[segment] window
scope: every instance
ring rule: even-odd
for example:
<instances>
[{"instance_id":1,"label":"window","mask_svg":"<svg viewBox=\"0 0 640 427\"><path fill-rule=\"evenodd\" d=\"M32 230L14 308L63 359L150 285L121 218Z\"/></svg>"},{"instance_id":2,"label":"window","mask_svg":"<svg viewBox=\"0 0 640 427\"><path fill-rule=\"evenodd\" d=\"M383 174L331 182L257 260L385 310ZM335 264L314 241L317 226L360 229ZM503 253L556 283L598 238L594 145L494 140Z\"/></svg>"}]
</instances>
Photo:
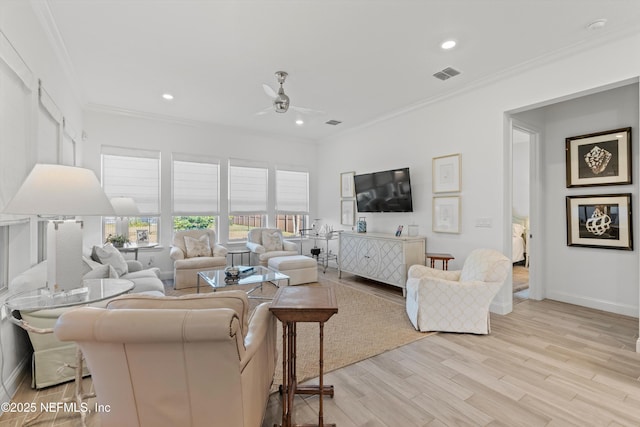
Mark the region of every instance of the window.
<instances>
[{"instance_id":1,"label":"window","mask_svg":"<svg viewBox=\"0 0 640 427\"><path fill-rule=\"evenodd\" d=\"M276 227L282 230L285 237L291 237L299 234L301 230L307 228L308 221L309 201L309 173L302 171L282 170L278 169L276 172Z\"/></svg>"},{"instance_id":2,"label":"window","mask_svg":"<svg viewBox=\"0 0 640 427\"><path fill-rule=\"evenodd\" d=\"M266 226L266 220L268 189L268 170L266 165L253 163L237 160L229 160L229 240L242 240L247 238L248 231L253 228Z\"/></svg>"},{"instance_id":3,"label":"window","mask_svg":"<svg viewBox=\"0 0 640 427\"><path fill-rule=\"evenodd\" d=\"M174 154L173 159L173 189L172 193L173 207L173 230L181 230L199 228L206 228L217 229L217 216L219 212L219 163L215 160L209 160L186 155Z\"/></svg>"},{"instance_id":4,"label":"window","mask_svg":"<svg viewBox=\"0 0 640 427\"><path fill-rule=\"evenodd\" d=\"M129 225L127 238L133 242L137 241L137 230L147 230L148 243L158 243L159 218L160 206L160 152L103 146L102 155L102 182L103 188L108 197L129 197L133 198L140 212L140 216L128 218ZM111 234L116 235L116 217L103 217L103 240Z\"/></svg>"}]
</instances>

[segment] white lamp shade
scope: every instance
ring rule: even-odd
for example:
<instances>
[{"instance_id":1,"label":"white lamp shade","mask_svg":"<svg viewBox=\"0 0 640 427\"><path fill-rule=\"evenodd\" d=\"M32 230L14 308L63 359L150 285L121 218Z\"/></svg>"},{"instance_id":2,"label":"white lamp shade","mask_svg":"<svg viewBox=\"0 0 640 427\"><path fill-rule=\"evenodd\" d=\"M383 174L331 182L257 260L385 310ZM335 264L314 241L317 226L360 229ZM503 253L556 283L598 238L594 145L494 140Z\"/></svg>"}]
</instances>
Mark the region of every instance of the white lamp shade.
<instances>
[{"instance_id":1,"label":"white lamp shade","mask_svg":"<svg viewBox=\"0 0 640 427\"><path fill-rule=\"evenodd\" d=\"M114 197L109 200L114 209L116 216L121 217L130 217L139 216L140 212L133 198L127 197Z\"/></svg>"},{"instance_id":2,"label":"white lamp shade","mask_svg":"<svg viewBox=\"0 0 640 427\"><path fill-rule=\"evenodd\" d=\"M114 215L114 209L102 188L94 172L88 169L62 165L46 164L36 164L11 201L6 206L3 212L17 214L63 216L88 215Z\"/></svg>"}]
</instances>

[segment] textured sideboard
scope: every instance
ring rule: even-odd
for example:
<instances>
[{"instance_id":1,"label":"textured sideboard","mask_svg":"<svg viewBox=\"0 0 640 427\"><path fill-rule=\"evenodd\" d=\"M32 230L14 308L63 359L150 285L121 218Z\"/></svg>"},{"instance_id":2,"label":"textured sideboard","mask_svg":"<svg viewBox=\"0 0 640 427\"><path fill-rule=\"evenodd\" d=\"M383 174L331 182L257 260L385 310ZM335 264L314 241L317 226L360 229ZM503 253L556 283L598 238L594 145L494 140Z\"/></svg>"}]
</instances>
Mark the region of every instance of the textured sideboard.
<instances>
[{"instance_id":1,"label":"textured sideboard","mask_svg":"<svg viewBox=\"0 0 640 427\"><path fill-rule=\"evenodd\" d=\"M339 273L345 272L403 288L403 296L406 296L406 289L407 271L411 265L418 264L424 265L426 241L425 237L396 237L392 234L374 233L361 233L341 232L339 243Z\"/></svg>"}]
</instances>

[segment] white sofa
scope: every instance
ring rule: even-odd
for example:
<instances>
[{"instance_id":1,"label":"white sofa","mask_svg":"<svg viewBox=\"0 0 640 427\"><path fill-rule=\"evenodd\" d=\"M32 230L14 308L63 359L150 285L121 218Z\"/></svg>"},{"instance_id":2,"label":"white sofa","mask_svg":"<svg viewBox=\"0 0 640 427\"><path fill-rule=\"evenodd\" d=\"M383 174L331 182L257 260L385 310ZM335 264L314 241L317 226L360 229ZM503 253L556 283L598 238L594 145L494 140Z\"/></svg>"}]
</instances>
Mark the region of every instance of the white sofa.
<instances>
[{"instance_id":1,"label":"white sofa","mask_svg":"<svg viewBox=\"0 0 640 427\"><path fill-rule=\"evenodd\" d=\"M32 387L38 389L73 380L75 373L74 369L76 353L76 347L74 343L58 341L53 334L41 334L28 332L34 350L31 361L32 377ZM127 260L128 271L119 278L130 280L134 283L133 293L140 293L160 296L164 295L164 285L158 277L158 269L144 269L140 262L132 260ZM47 263L43 261L15 277L9 284L9 290L11 294L46 287ZM37 328L48 329L52 328L60 315L71 309L63 308L20 313L23 319L32 326ZM85 257L86 277L101 278L107 278L110 269ZM84 375L88 374L85 368Z\"/></svg>"}]
</instances>

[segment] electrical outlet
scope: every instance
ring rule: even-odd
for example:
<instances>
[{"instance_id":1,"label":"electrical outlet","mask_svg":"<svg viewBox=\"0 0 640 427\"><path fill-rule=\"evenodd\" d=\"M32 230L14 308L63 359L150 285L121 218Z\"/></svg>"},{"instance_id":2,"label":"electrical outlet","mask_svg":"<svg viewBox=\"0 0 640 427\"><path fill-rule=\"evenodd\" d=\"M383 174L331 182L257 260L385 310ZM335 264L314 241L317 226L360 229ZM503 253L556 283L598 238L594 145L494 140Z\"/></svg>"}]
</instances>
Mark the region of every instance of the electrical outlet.
<instances>
[{"instance_id":1,"label":"electrical outlet","mask_svg":"<svg viewBox=\"0 0 640 427\"><path fill-rule=\"evenodd\" d=\"M153 266L155 261L153 256L151 256L150 258L149 256L148 266Z\"/></svg>"}]
</instances>

